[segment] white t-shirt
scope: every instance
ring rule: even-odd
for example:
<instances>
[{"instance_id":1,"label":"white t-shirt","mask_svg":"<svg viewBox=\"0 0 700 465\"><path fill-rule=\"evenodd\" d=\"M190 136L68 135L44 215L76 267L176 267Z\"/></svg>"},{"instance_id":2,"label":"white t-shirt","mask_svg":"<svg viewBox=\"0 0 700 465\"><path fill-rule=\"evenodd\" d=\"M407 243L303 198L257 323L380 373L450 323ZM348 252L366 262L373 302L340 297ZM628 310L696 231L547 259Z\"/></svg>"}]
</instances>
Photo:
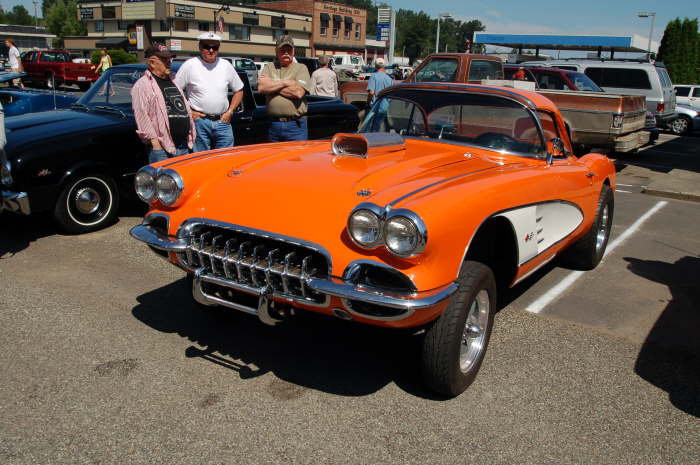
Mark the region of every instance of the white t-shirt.
<instances>
[{"instance_id":1,"label":"white t-shirt","mask_svg":"<svg viewBox=\"0 0 700 465\"><path fill-rule=\"evenodd\" d=\"M203 113L217 115L227 111L230 101L228 97L228 88L235 92L242 90L244 85L233 66L230 62L219 58L213 63L206 63L199 57L195 57L184 62L176 74L175 81L185 92L192 109Z\"/></svg>"},{"instance_id":2,"label":"white t-shirt","mask_svg":"<svg viewBox=\"0 0 700 465\"><path fill-rule=\"evenodd\" d=\"M14 69L19 69L19 60L20 54L17 48L15 47L11 47L8 52L9 62L11 68Z\"/></svg>"}]
</instances>

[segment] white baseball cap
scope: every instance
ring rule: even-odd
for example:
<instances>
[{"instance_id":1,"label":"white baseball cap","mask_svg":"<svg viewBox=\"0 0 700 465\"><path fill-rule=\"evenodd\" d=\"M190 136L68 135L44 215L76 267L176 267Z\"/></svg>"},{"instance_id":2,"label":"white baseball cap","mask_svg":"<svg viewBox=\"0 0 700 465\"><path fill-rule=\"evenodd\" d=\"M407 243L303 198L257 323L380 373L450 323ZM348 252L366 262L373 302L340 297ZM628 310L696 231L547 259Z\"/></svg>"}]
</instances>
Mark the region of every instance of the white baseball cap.
<instances>
[{"instance_id":1,"label":"white baseball cap","mask_svg":"<svg viewBox=\"0 0 700 465\"><path fill-rule=\"evenodd\" d=\"M211 32L207 32L198 36L198 40L202 41L203 40L216 41L220 42L221 41L221 37Z\"/></svg>"}]
</instances>

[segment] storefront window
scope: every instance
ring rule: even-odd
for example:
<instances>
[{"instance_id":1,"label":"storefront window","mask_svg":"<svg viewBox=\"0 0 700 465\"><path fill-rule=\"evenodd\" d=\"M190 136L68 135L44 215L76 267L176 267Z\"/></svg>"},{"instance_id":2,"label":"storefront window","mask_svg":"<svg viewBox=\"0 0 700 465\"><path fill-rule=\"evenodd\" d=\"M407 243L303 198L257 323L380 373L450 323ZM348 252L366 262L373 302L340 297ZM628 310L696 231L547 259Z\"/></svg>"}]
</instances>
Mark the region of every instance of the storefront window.
<instances>
[{"instance_id":1,"label":"storefront window","mask_svg":"<svg viewBox=\"0 0 700 465\"><path fill-rule=\"evenodd\" d=\"M361 40L361 25L357 23L355 25L355 40Z\"/></svg>"},{"instance_id":2,"label":"storefront window","mask_svg":"<svg viewBox=\"0 0 700 465\"><path fill-rule=\"evenodd\" d=\"M246 41L250 40L250 26L236 25L234 24L229 26L229 38L232 40L241 40Z\"/></svg>"},{"instance_id":3,"label":"storefront window","mask_svg":"<svg viewBox=\"0 0 700 465\"><path fill-rule=\"evenodd\" d=\"M184 32L188 31L188 22L184 20L174 20L173 23L173 30L175 31L179 31Z\"/></svg>"},{"instance_id":4,"label":"storefront window","mask_svg":"<svg viewBox=\"0 0 700 465\"><path fill-rule=\"evenodd\" d=\"M259 16L256 14L252 14L244 13L243 16L243 24L246 25L256 26L259 25Z\"/></svg>"},{"instance_id":5,"label":"storefront window","mask_svg":"<svg viewBox=\"0 0 700 465\"><path fill-rule=\"evenodd\" d=\"M128 30L129 25L127 22L119 20L117 23L118 30L123 30L121 31Z\"/></svg>"},{"instance_id":6,"label":"storefront window","mask_svg":"<svg viewBox=\"0 0 700 465\"><path fill-rule=\"evenodd\" d=\"M102 21L96 21L95 24L95 31L98 32L104 32L104 22Z\"/></svg>"},{"instance_id":7,"label":"storefront window","mask_svg":"<svg viewBox=\"0 0 700 465\"><path fill-rule=\"evenodd\" d=\"M205 22L199 22L198 25L198 29L199 31L208 32L209 30L209 23Z\"/></svg>"},{"instance_id":8,"label":"storefront window","mask_svg":"<svg viewBox=\"0 0 700 465\"><path fill-rule=\"evenodd\" d=\"M104 6L102 8L102 15L103 19L112 19L116 18L116 8L113 6L108 7Z\"/></svg>"},{"instance_id":9,"label":"storefront window","mask_svg":"<svg viewBox=\"0 0 700 465\"><path fill-rule=\"evenodd\" d=\"M272 18L271 16L271 26L275 28L285 28L286 21L284 16L280 17L277 17L273 16Z\"/></svg>"}]
</instances>

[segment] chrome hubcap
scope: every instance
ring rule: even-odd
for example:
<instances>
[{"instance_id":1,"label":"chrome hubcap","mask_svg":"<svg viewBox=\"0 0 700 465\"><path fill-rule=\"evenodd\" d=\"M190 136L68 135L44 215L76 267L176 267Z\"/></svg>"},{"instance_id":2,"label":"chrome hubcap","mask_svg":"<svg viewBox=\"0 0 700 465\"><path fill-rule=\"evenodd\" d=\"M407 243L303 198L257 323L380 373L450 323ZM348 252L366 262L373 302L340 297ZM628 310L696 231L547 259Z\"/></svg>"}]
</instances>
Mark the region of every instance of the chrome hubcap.
<instances>
[{"instance_id":1,"label":"chrome hubcap","mask_svg":"<svg viewBox=\"0 0 700 465\"><path fill-rule=\"evenodd\" d=\"M605 205L601 217L600 225L598 231L596 238L596 251L600 251L604 244L607 236L608 224L608 218L609 212L608 205Z\"/></svg>"},{"instance_id":2,"label":"chrome hubcap","mask_svg":"<svg viewBox=\"0 0 700 465\"><path fill-rule=\"evenodd\" d=\"M78 191L75 199L75 203L77 208L80 213L85 214L90 214L95 212L99 207L100 201L100 197L99 193L95 190L86 186Z\"/></svg>"},{"instance_id":3,"label":"chrome hubcap","mask_svg":"<svg viewBox=\"0 0 700 465\"><path fill-rule=\"evenodd\" d=\"M683 118L677 118L673 123L673 128L675 133L680 133L684 132L687 128L688 126L687 121Z\"/></svg>"},{"instance_id":4,"label":"chrome hubcap","mask_svg":"<svg viewBox=\"0 0 700 465\"><path fill-rule=\"evenodd\" d=\"M464 373L469 372L479 360L483 352L490 309L489 293L485 290L481 290L477 295L469 309L463 331L460 352L460 370Z\"/></svg>"}]
</instances>

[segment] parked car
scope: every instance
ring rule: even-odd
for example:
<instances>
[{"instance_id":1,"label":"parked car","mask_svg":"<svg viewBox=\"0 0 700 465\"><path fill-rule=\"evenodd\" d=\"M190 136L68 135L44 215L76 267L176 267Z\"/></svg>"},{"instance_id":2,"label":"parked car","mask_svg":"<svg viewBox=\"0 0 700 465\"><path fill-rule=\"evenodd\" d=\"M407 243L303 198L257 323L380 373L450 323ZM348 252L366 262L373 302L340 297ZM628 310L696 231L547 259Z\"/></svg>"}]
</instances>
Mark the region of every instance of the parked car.
<instances>
[{"instance_id":1,"label":"parked car","mask_svg":"<svg viewBox=\"0 0 700 465\"><path fill-rule=\"evenodd\" d=\"M337 71L346 71L355 74L359 73L366 64L363 57L359 55L353 55L348 54L344 55L332 55L332 64L333 68Z\"/></svg>"},{"instance_id":2,"label":"parked car","mask_svg":"<svg viewBox=\"0 0 700 465\"><path fill-rule=\"evenodd\" d=\"M542 90L548 89L557 90L588 91L593 92L605 92L599 86L584 74L578 72L556 68L540 67L524 67L525 80L536 83L536 88ZM504 64L504 75L505 79L514 79L514 76L520 67L519 65L510 65Z\"/></svg>"},{"instance_id":3,"label":"parked car","mask_svg":"<svg viewBox=\"0 0 700 465\"><path fill-rule=\"evenodd\" d=\"M668 129L673 133L677 135L688 135L696 131L700 131L700 108L687 105L679 104L675 106L678 113L678 118L668 125Z\"/></svg>"},{"instance_id":4,"label":"parked car","mask_svg":"<svg viewBox=\"0 0 700 465\"><path fill-rule=\"evenodd\" d=\"M94 71L93 66L88 63L73 63L69 53L64 50L31 50L22 55L22 64L27 76L23 79L37 85L43 85L49 88L53 88L66 84L77 84L81 91L86 91L99 77Z\"/></svg>"},{"instance_id":5,"label":"parked car","mask_svg":"<svg viewBox=\"0 0 700 465\"><path fill-rule=\"evenodd\" d=\"M135 134L136 126L132 111L131 88L147 68L143 64L112 66L89 91L68 109L41 112L6 118L7 138L7 162L0 167L1 200L8 210L23 214L50 210L60 227L68 233L82 233L104 228L116 218L120 196L133 193L133 174L147 163L146 147ZM350 131L357 127L358 121L353 107L333 98L314 97L309 99L308 134L313 138L329 137L337 132ZM256 104L245 74L241 70L239 74L245 85L242 107L232 118L236 144L241 145L266 141L270 120L264 107Z\"/></svg>"},{"instance_id":6,"label":"parked car","mask_svg":"<svg viewBox=\"0 0 700 465\"><path fill-rule=\"evenodd\" d=\"M677 116L675 109L676 99L670 78L664 64L660 62L599 60L585 59L583 60L552 60L541 62L526 62L532 65L555 67L584 73L600 87L607 92L619 94L640 95L646 97L647 109L656 115L657 127L664 128L674 120Z\"/></svg>"},{"instance_id":7,"label":"parked car","mask_svg":"<svg viewBox=\"0 0 700 465\"><path fill-rule=\"evenodd\" d=\"M258 70L253 60L249 58L235 57L219 57L226 60L227 60L233 64L235 68L239 69L244 71L248 77L251 87L255 90L257 90L258 84Z\"/></svg>"},{"instance_id":8,"label":"parked car","mask_svg":"<svg viewBox=\"0 0 700 465\"><path fill-rule=\"evenodd\" d=\"M610 233L614 209L615 166L601 153L574 158L562 117L551 101L535 93L489 86L419 83L403 84L382 90L358 134L338 134L330 141L281 143L189 156L144 167L135 175L136 192L150 207L150 213L130 233L162 257L186 271L196 301L205 305L218 305L255 315L264 323L274 323L295 312L310 311L370 325L409 329L421 335L422 353L414 363L432 390L446 396L457 396L474 380L485 355L494 322L499 291L519 282L558 256L581 269L595 268L603 256Z\"/></svg>"},{"instance_id":9,"label":"parked car","mask_svg":"<svg viewBox=\"0 0 700 465\"><path fill-rule=\"evenodd\" d=\"M77 101L78 97L70 93L28 88L11 87L0 87L0 101L4 108L4 113L6 117L35 112L68 107L73 103ZM19 78L26 76L26 73L14 73L1 71L0 74L0 83L6 83Z\"/></svg>"},{"instance_id":10,"label":"parked car","mask_svg":"<svg viewBox=\"0 0 700 465\"><path fill-rule=\"evenodd\" d=\"M700 85L689 85L679 84L673 86L675 91L676 99L677 104L681 104L693 106L700 107Z\"/></svg>"}]
</instances>

